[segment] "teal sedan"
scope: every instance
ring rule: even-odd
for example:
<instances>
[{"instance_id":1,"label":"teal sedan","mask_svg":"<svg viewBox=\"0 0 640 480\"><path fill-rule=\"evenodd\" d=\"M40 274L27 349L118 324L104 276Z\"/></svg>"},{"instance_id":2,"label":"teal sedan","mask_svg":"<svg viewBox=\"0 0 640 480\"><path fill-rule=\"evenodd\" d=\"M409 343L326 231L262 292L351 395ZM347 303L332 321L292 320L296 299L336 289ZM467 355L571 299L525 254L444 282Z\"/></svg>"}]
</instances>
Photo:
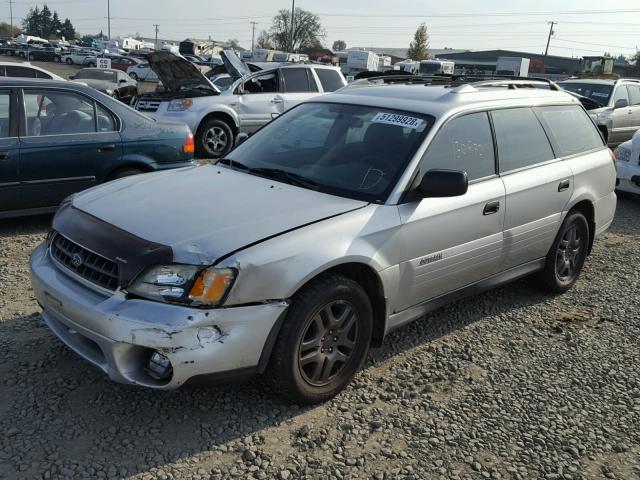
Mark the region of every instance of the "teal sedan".
<instances>
[{"instance_id":1,"label":"teal sedan","mask_svg":"<svg viewBox=\"0 0 640 480\"><path fill-rule=\"evenodd\" d=\"M7 78L0 80L0 218L53 212L67 196L95 185L126 176L161 170L192 166L194 147L193 136L186 124L158 122L138 112L116 100L85 85L70 82L35 79Z\"/></svg>"}]
</instances>

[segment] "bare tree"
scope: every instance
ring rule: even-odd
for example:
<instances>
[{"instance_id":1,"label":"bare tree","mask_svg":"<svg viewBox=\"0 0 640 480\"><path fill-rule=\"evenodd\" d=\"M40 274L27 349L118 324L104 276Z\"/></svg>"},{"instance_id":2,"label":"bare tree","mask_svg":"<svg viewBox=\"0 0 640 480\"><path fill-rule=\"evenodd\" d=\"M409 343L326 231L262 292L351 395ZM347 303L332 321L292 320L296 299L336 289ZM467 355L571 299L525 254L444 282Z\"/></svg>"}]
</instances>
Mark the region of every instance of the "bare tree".
<instances>
[{"instance_id":1,"label":"bare tree","mask_svg":"<svg viewBox=\"0 0 640 480\"><path fill-rule=\"evenodd\" d=\"M303 9L296 8L293 23L294 21L293 36L291 30L291 14L289 10L280 10L278 14L273 18L270 35L276 49L292 52L309 49L321 45L320 39L325 37L325 33L321 25L319 16Z\"/></svg>"},{"instance_id":2,"label":"bare tree","mask_svg":"<svg viewBox=\"0 0 640 480\"><path fill-rule=\"evenodd\" d=\"M273 49L273 43L268 32L264 30L259 34L255 43L255 48L269 49Z\"/></svg>"}]
</instances>

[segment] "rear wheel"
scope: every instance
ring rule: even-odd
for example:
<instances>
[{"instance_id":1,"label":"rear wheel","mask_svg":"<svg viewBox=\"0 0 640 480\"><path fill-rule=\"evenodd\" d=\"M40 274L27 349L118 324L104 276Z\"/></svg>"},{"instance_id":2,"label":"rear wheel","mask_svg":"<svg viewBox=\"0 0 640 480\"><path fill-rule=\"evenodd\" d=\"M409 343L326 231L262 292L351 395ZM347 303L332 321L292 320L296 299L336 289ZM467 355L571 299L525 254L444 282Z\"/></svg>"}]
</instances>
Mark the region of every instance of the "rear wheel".
<instances>
[{"instance_id":1,"label":"rear wheel","mask_svg":"<svg viewBox=\"0 0 640 480\"><path fill-rule=\"evenodd\" d=\"M198 153L207 158L222 158L231 150L234 144L234 135L233 131L227 123L222 120L214 118L210 118L202 123L198 129L196 136L196 144L198 148Z\"/></svg>"},{"instance_id":2,"label":"rear wheel","mask_svg":"<svg viewBox=\"0 0 640 480\"><path fill-rule=\"evenodd\" d=\"M30 60L28 61L33 61L35 60L35 56L33 54L29 54L28 59Z\"/></svg>"},{"instance_id":3,"label":"rear wheel","mask_svg":"<svg viewBox=\"0 0 640 480\"><path fill-rule=\"evenodd\" d=\"M366 293L358 283L342 275L334 275L315 280L296 294L278 337L266 374L268 380L276 392L296 403L309 404L323 402L338 394L348 385L365 361L371 339L373 318L371 303Z\"/></svg>"},{"instance_id":4,"label":"rear wheel","mask_svg":"<svg viewBox=\"0 0 640 480\"><path fill-rule=\"evenodd\" d=\"M146 172L138 168L128 167L127 168L123 168L116 171L109 176L107 180L108 181L114 180L130 176L141 174Z\"/></svg>"},{"instance_id":5,"label":"rear wheel","mask_svg":"<svg viewBox=\"0 0 640 480\"><path fill-rule=\"evenodd\" d=\"M554 243L547 255L545 267L534 279L535 283L542 289L555 293L563 293L570 289L579 277L587 256L590 240L590 235L587 220L581 212L571 212L563 223Z\"/></svg>"},{"instance_id":6,"label":"rear wheel","mask_svg":"<svg viewBox=\"0 0 640 480\"><path fill-rule=\"evenodd\" d=\"M87 65L89 68L93 68L96 67L96 63L94 62L88 62Z\"/></svg>"},{"instance_id":7,"label":"rear wheel","mask_svg":"<svg viewBox=\"0 0 640 480\"><path fill-rule=\"evenodd\" d=\"M66 58L65 62L69 65L72 65L74 63L72 59L70 58Z\"/></svg>"}]
</instances>

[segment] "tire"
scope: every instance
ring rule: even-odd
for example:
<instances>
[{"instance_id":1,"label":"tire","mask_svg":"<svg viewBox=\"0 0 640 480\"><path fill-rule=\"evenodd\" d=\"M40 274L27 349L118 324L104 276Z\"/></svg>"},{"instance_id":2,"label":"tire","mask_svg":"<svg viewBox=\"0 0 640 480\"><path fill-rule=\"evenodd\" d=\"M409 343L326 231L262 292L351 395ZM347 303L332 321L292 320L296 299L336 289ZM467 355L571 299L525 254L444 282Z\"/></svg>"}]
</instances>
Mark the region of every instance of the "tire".
<instances>
[{"instance_id":1,"label":"tire","mask_svg":"<svg viewBox=\"0 0 640 480\"><path fill-rule=\"evenodd\" d=\"M332 275L315 280L295 295L278 336L266 373L266 378L274 391L291 401L300 404L313 404L327 401L342 391L362 367L367 355L371 339L373 320L372 306L366 292L357 282L340 275ZM343 330L345 323L350 324Z\"/></svg>"},{"instance_id":2,"label":"tire","mask_svg":"<svg viewBox=\"0 0 640 480\"><path fill-rule=\"evenodd\" d=\"M115 180L118 179L130 176L146 173L142 170L137 168L123 168L118 170L117 170L108 177L107 181Z\"/></svg>"},{"instance_id":3,"label":"tire","mask_svg":"<svg viewBox=\"0 0 640 480\"><path fill-rule=\"evenodd\" d=\"M139 79L138 75L134 72L130 72L132 73L129 73L130 78L131 78L136 81L140 80Z\"/></svg>"},{"instance_id":4,"label":"tire","mask_svg":"<svg viewBox=\"0 0 640 480\"><path fill-rule=\"evenodd\" d=\"M234 146L235 137L232 129L225 121L215 118L211 118L202 122L196 133L196 144L198 155L207 158L223 158Z\"/></svg>"},{"instance_id":5,"label":"tire","mask_svg":"<svg viewBox=\"0 0 640 480\"><path fill-rule=\"evenodd\" d=\"M73 63L73 59L69 58L68 58L65 60L66 64L71 65L73 65L74 61Z\"/></svg>"},{"instance_id":6,"label":"tire","mask_svg":"<svg viewBox=\"0 0 640 480\"><path fill-rule=\"evenodd\" d=\"M60 56L55 56L54 59L55 62L58 63L62 63L62 60Z\"/></svg>"},{"instance_id":7,"label":"tire","mask_svg":"<svg viewBox=\"0 0 640 480\"><path fill-rule=\"evenodd\" d=\"M586 259L590 242L590 236L589 227L586 219L581 212L570 212L561 227L552 246L547 254L545 268L533 278L535 285L544 290L554 293L563 293L570 289L578 279ZM576 237L572 237L572 230Z\"/></svg>"},{"instance_id":8,"label":"tire","mask_svg":"<svg viewBox=\"0 0 640 480\"><path fill-rule=\"evenodd\" d=\"M96 67L96 63L92 62L88 62L87 65L90 68L94 68Z\"/></svg>"},{"instance_id":9,"label":"tire","mask_svg":"<svg viewBox=\"0 0 640 480\"><path fill-rule=\"evenodd\" d=\"M35 60L35 56L33 54L29 54L28 59L29 61L33 61Z\"/></svg>"}]
</instances>

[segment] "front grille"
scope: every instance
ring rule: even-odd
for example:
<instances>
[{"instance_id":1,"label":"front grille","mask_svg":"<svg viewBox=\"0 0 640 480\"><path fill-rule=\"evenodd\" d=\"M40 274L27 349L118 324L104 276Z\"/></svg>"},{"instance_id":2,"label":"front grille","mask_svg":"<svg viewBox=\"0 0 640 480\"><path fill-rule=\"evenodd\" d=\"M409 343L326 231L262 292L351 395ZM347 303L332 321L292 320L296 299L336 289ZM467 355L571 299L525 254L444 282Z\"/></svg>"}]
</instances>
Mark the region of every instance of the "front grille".
<instances>
[{"instance_id":1,"label":"front grille","mask_svg":"<svg viewBox=\"0 0 640 480\"><path fill-rule=\"evenodd\" d=\"M110 290L116 290L118 286L118 265L114 262L92 252L84 248L60 234L57 232L52 240L50 249L52 257L67 269L86 280L103 288Z\"/></svg>"},{"instance_id":2,"label":"front grille","mask_svg":"<svg viewBox=\"0 0 640 480\"><path fill-rule=\"evenodd\" d=\"M152 112L156 112L159 108L161 101L146 100L139 100L135 106L136 110L141 111Z\"/></svg>"}]
</instances>

